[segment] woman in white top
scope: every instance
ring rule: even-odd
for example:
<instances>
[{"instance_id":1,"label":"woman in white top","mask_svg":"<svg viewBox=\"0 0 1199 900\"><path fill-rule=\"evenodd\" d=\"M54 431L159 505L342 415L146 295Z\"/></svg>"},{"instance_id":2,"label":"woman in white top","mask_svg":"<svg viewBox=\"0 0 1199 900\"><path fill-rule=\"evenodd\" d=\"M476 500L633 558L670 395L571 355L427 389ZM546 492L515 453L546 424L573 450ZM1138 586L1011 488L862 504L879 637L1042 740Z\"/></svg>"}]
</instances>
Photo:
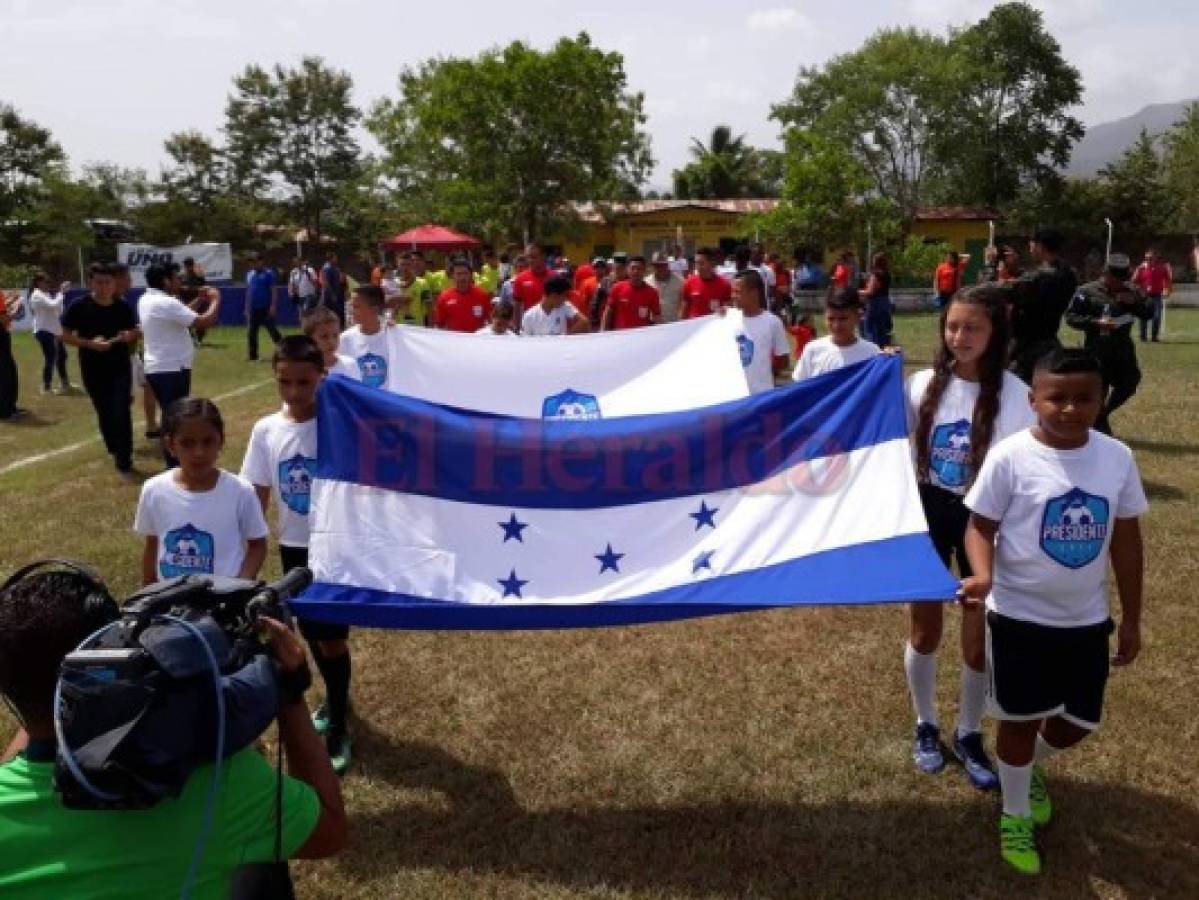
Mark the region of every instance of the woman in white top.
<instances>
[{"instance_id":1,"label":"woman in white top","mask_svg":"<svg viewBox=\"0 0 1199 900\"><path fill-rule=\"evenodd\" d=\"M44 361L42 373L42 394L50 393L53 373L57 367L61 393L68 393L72 389L67 370L67 351L62 339L61 317L63 312L64 292L69 286L69 282L64 282L56 295L52 296L47 292L49 280L45 273L39 271L34 274L28 296L28 300L34 321L34 335L42 350Z\"/></svg>"}]
</instances>

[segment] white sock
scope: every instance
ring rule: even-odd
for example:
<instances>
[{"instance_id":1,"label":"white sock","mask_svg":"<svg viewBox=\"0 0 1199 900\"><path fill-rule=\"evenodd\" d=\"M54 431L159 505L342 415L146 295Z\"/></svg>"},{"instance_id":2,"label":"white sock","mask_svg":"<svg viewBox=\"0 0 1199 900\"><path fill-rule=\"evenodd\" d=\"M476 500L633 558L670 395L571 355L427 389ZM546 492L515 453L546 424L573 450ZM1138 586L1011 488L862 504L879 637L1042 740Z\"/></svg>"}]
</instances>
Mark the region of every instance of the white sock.
<instances>
[{"instance_id":1,"label":"white sock","mask_svg":"<svg viewBox=\"0 0 1199 900\"><path fill-rule=\"evenodd\" d=\"M936 654L922 654L915 650L909 642L905 647L904 663L909 688L918 723L938 724L935 701L937 661Z\"/></svg>"},{"instance_id":2,"label":"white sock","mask_svg":"<svg viewBox=\"0 0 1199 900\"><path fill-rule=\"evenodd\" d=\"M1011 766L998 759L998 773L1001 786L1003 810L1004 814L1028 819L1031 815L1030 801L1029 797L1033 765Z\"/></svg>"},{"instance_id":3,"label":"white sock","mask_svg":"<svg viewBox=\"0 0 1199 900\"><path fill-rule=\"evenodd\" d=\"M1062 748L1058 748L1048 743L1040 733L1038 733L1036 739L1034 758L1034 762L1042 765L1051 757L1062 751Z\"/></svg>"},{"instance_id":4,"label":"white sock","mask_svg":"<svg viewBox=\"0 0 1199 900\"><path fill-rule=\"evenodd\" d=\"M981 727L986 694L987 678L985 673L973 669L963 663L961 675L961 687L957 728L957 734L960 736L981 731Z\"/></svg>"}]
</instances>

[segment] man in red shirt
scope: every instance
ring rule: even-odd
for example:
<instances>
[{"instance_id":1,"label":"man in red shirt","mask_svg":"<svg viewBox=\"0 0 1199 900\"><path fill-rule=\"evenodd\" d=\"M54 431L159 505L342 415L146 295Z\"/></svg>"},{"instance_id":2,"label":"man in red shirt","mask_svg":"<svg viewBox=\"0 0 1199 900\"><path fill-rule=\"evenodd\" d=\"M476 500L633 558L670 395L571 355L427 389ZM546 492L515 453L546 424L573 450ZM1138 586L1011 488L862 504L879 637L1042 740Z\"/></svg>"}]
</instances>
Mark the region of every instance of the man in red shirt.
<instances>
[{"instance_id":1,"label":"man in red shirt","mask_svg":"<svg viewBox=\"0 0 1199 900\"><path fill-rule=\"evenodd\" d=\"M437 328L473 334L489 322L491 301L488 293L474 283L471 267L465 259L457 259L452 263L453 286L442 292L437 298L433 313L433 323Z\"/></svg>"},{"instance_id":2,"label":"man in red shirt","mask_svg":"<svg viewBox=\"0 0 1199 900\"><path fill-rule=\"evenodd\" d=\"M574 270L573 277L573 286L575 290L581 292L584 285L588 280L595 277L596 273L592 263L585 261Z\"/></svg>"},{"instance_id":3,"label":"man in red shirt","mask_svg":"<svg viewBox=\"0 0 1199 900\"><path fill-rule=\"evenodd\" d=\"M538 244L532 242L526 247L525 254L529 267L517 275L513 283L513 296L519 305L518 316L535 305L543 299L545 281L553 274L547 265L544 249Z\"/></svg>"},{"instance_id":4,"label":"man in red shirt","mask_svg":"<svg viewBox=\"0 0 1199 900\"><path fill-rule=\"evenodd\" d=\"M1133 276L1133 282L1145 292L1149 299L1152 310L1152 320L1151 338L1153 342L1159 341L1162 319L1164 297L1170 294L1172 286L1172 272L1168 263L1160 259L1154 249L1150 249L1145 253L1143 263L1137 268ZM1150 335L1149 320L1140 319L1140 341L1145 342Z\"/></svg>"},{"instance_id":5,"label":"man in red shirt","mask_svg":"<svg viewBox=\"0 0 1199 900\"><path fill-rule=\"evenodd\" d=\"M631 256L628 263L628 280L613 284L601 322L601 331L629 329L656 324L661 320L660 300L657 290L645 282L646 261L644 256Z\"/></svg>"},{"instance_id":6,"label":"man in red shirt","mask_svg":"<svg viewBox=\"0 0 1199 900\"><path fill-rule=\"evenodd\" d=\"M696 273L685 280L682 292L682 318L687 319L709 315L731 304L732 286L728 281L715 272L716 251L705 247L697 250L695 259Z\"/></svg>"}]
</instances>

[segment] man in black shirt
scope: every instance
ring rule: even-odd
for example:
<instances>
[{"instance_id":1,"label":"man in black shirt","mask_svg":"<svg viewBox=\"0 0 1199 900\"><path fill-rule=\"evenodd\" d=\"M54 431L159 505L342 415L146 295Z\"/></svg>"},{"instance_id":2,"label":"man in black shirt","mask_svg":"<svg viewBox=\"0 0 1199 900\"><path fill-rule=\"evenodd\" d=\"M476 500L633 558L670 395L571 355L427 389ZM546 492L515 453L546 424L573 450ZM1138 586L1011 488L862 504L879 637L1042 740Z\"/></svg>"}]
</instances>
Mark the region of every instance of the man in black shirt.
<instances>
[{"instance_id":1,"label":"man in black shirt","mask_svg":"<svg viewBox=\"0 0 1199 900\"><path fill-rule=\"evenodd\" d=\"M131 414L132 392L130 354L139 334L132 309L124 302L115 298L113 276L109 266L94 263L89 270L89 293L70 306L63 317L64 342L80 349L80 366L83 384L97 413L101 434L108 452L112 455L118 472L127 480L132 480L132 423Z\"/></svg>"},{"instance_id":2,"label":"man in black shirt","mask_svg":"<svg viewBox=\"0 0 1199 900\"><path fill-rule=\"evenodd\" d=\"M1030 255L1040 264L1007 285L1011 293L1012 330L1011 369L1026 383L1030 383L1036 362L1047 353L1062 346L1057 336L1063 318L1077 287L1077 277L1059 256L1063 242L1060 233L1051 229L1043 229L1036 232L1030 243Z\"/></svg>"}]
</instances>

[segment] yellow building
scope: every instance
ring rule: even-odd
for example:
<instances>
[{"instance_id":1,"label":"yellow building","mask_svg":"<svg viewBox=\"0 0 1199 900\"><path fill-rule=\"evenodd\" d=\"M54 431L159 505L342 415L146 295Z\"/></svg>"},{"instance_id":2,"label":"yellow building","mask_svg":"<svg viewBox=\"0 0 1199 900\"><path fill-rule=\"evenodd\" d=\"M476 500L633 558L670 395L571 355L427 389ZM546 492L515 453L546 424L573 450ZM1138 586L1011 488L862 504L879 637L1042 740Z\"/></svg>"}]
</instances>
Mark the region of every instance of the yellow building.
<instances>
[{"instance_id":1,"label":"yellow building","mask_svg":"<svg viewBox=\"0 0 1199 900\"><path fill-rule=\"evenodd\" d=\"M591 204L580 206L577 211L582 222L580 234L562 236L554 242L571 261L580 262L596 256L610 256L615 250L649 255L658 250L671 253L676 245L682 245L689 256L700 246L720 247L728 250L752 235L746 235L744 217L749 214L772 211L780 201L774 199L713 199L709 200L651 200L602 206ZM989 237L988 221L1000 218L994 210L960 207L939 207L921 210L912 231L931 240L943 241L960 252L971 253L971 266L979 265Z\"/></svg>"}]
</instances>

